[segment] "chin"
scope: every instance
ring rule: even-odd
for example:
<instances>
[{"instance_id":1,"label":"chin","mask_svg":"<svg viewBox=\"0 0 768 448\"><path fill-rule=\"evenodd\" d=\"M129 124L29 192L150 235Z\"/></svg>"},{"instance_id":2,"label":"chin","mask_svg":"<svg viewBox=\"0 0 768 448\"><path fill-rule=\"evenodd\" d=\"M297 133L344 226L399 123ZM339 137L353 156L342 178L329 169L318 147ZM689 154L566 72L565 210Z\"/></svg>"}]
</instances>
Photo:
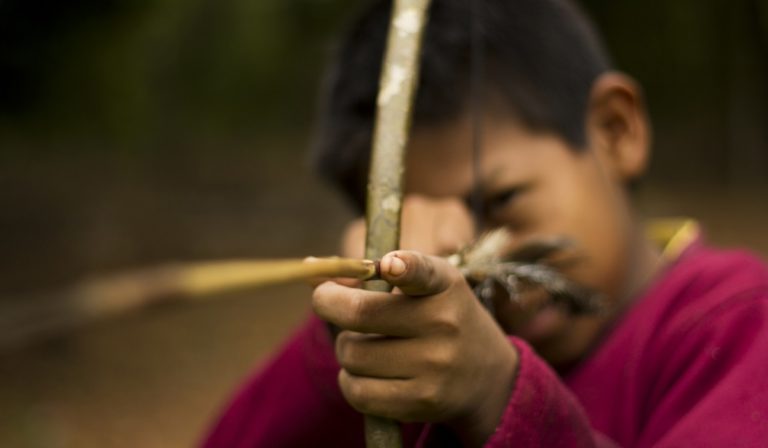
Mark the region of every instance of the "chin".
<instances>
[{"instance_id":1,"label":"chin","mask_svg":"<svg viewBox=\"0 0 768 448\"><path fill-rule=\"evenodd\" d=\"M532 339L526 339L539 355L557 370L562 373L580 362L592 349L599 342L605 322L603 317L594 315L577 317L564 315L560 325L552 327L550 331Z\"/></svg>"}]
</instances>

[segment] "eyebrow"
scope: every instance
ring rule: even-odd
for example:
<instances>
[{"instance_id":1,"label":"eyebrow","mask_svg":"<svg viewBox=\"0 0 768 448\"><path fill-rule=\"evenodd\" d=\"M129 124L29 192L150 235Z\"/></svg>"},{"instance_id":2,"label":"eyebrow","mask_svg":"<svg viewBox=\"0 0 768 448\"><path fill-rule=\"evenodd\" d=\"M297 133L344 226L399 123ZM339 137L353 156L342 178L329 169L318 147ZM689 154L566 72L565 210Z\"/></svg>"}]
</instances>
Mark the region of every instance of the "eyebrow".
<instances>
[{"instance_id":1,"label":"eyebrow","mask_svg":"<svg viewBox=\"0 0 768 448\"><path fill-rule=\"evenodd\" d=\"M492 200L495 195L497 194L487 195L494 185L498 183L498 179L501 177L505 170L499 166L495 166L486 177L485 175L480 179L475 179L469 192L462 196L462 200L474 214L478 211L474 209L478 207L477 201L479 196L481 203L480 206L484 208L489 200ZM511 189L516 190L520 189L520 185L513 185L505 190Z\"/></svg>"},{"instance_id":2,"label":"eyebrow","mask_svg":"<svg viewBox=\"0 0 768 448\"><path fill-rule=\"evenodd\" d=\"M475 179L475 183L473 185L473 192L479 187L480 191L482 192L490 190L492 186L496 184L504 171L503 167L497 166L487 175L480 179ZM471 195L475 193L470 193Z\"/></svg>"},{"instance_id":3,"label":"eyebrow","mask_svg":"<svg viewBox=\"0 0 768 448\"><path fill-rule=\"evenodd\" d=\"M504 171L504 169L500 166L496 166L493 170L488 177L489 180L496 180Z\"/></svg>"}]
</instances>

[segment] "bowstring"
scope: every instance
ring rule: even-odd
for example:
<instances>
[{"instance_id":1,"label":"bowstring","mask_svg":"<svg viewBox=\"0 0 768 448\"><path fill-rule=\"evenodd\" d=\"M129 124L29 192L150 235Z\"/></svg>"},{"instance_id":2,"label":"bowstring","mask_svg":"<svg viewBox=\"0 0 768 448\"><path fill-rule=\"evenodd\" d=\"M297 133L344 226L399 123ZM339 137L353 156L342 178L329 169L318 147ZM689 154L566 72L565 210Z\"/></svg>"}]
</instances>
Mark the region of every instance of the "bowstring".
<instances>
[{"instance_id":1,"label":"bowstring","mask_svg":"<svg viewBox=\"0 0 768 448\"><path fill-rule=\"evenodd\" d=\"M470 56L470 114L472 138L471 144L472 162L472 191L470 201L470 206L475 226L476 240L485 229L486 219L481 168L481 160L484 141L483 137L485 93L484 85L485 77L485 44L483 38L480 9L482 0L470 0L470 35L471 39ZM492 295L476 293L481 302L491 315L495 317L495 308Z\"/></svg>"},{"instance_id":2,"label":"bowstring","mask_svg":"<svg viewBox=\"0 0 768 448\"><path fill-rule=\"evenodd\" d=\"M470 33L471 37L470 58L470 108L472 136L471 146L472 158L472 172L473 186L470 201L470 205L474 220L476 232L480 232L484 229L485 223L484 197L482 189L481 174L481 161L483 141L483 130L484 112L483 108L484 98L483 84L485 76L485 47L483 42L480 15L480 4L482 0L470 0Z\"/></svg>"}]
</instances>

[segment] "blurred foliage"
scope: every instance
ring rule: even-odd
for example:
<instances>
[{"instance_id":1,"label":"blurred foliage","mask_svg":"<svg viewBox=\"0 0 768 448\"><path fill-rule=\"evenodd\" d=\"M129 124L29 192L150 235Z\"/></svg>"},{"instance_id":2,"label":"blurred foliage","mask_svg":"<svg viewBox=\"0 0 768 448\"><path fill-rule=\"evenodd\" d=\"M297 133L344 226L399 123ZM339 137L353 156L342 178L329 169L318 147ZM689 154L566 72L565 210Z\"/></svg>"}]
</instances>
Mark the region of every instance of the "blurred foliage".
<instances>
[{"instance_id":1,"label":"blurred foliage","mask_svg":"<svg viewBox=\"0 0 768 448\"><path fill-rule=\"evenodd\" d=\"M348 0L43 0L3 0L0 5L0 144L7 150L18 140L23 151L55 150L68 141L75 148L169 149L184 141L247 139L262 132L305 130L311 118L322 67L335 33L360 3ZM647 91L657 135L656 177L668 180L726 181L768 178L768 19L768 0L625 0L581 0L600 27L619 67L638 78Z\"/></svg>"},{"instance_id":2,"label":"blurred foliage","mask_svg":"<svg viewBox=\"0 0 768 448\"><path fill-rule=\"evenodd\" d=\"M768 38L768 0L674 0L627 0L619 2L604 0L582 0L601 30L619 68L637 78L645 89L656 132L655 177L665 180L697 181L703 183L756 183L768 180Z\"/></svg>"},{"instance_id":3,"label":"blurred foliage","mask_svg":"<svg viewBox=\"0 0 768 448\"><path fill-rule=\"evenodd\" d=\"M313 109L312 105L320 70L332 33L340 27L351 2L321 0L95 0L11 0L0 2L0 94L0 119L4 133L23 133L49 140L76 138L107 140L111 145L122 141L135 148L158 139L186 136L194 139L210 133L246 134L281 125L305 125Z\"/></svg>"}]
</instances>

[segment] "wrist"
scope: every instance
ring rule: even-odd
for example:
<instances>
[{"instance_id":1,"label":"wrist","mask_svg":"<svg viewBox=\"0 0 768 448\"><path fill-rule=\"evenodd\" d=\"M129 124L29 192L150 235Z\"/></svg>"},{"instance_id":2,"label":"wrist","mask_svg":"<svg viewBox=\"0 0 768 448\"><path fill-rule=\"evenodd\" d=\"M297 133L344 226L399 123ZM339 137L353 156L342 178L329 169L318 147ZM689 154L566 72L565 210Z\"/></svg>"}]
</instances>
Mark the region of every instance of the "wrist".
<instances>
[{"instance_id":1,"label":"wrist","mask_svg":"<svg viewBox=\"0 0 768 448\"><path fill-rule=\"evenodd\" d=\"M494 386L485 389L485 393L480 396L477 402L469 412L453 426L454 430L461 439L464 446L477 447L482 447L493 434L500 423L508 405L516 380L519 362L519 355L514 345L505 340L505 349L499 359L499 365L492 369L494 374L489 378L488 384Z\"/></svg>"}]
</instances>

